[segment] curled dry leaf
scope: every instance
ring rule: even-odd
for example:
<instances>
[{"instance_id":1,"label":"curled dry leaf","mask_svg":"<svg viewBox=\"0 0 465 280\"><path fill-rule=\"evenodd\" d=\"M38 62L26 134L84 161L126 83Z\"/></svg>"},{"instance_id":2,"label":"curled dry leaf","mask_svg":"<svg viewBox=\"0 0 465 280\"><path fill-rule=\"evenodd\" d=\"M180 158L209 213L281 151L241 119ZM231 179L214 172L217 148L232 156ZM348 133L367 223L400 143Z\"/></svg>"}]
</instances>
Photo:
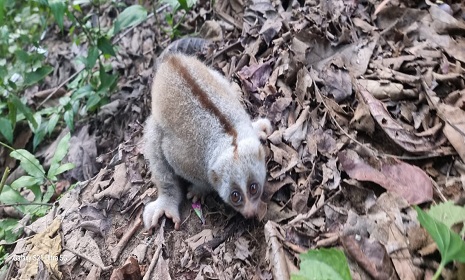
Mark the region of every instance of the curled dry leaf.
<instances>
[{"instance_id":1,"label":"curled dry leaf","mask_svg":"<svg viewBox=\"0 0 465 280\"><path fill-rule=\"evenodd\" d=\"M370 181L378 184L390 192L394 192L407 200L411 204L418 204L432 200L433 193L432 184L429 178L424 171L417 167L394 159L390 159L378 160L372 157L369 161L378 166L374 167L361 158L354 150L346 150L338 153L338 157L341 163L343 169L351 178L363 181Z\"/></svg>"},{"instance_id":2,"label":"curled dry leaf","mask_svg":"<svg viewBox=\"0 0 465 280\"><path fill-rule=\"evenodd\" d=\"M237 74L241 81L245 90L250 93L258 92L258 89L263 87L267 81L272 71L271 63L272 65L273 61L271 60L264 63L258 64L254 64L245 67L240 70Z\"/></svg>"},{"instance_id":3,"label":"curled dry leaf","mask_svg":"<svg viewBox=\"0 0 465 280\"><path fill-rule=\"evenodd\" d=\"M360 236L351 235L349 236L340 237L346 253L353 259L374 279L399 279L397 276L389 255L384 246L379 241Z\"/></svg>"},{"instance_id":4,"label":"curled dry leaf","mask_svg":"<svg viewBox=\"0 0 465 280\"><path fill-rule=\"evenodd\" d=\"M268 221L265 225L264 229L265 233L266 243L268 244L267 257L270 263L272 269L273 279L280 280L284 280L289 279L289 272L285 253L279 237L283 238L278 228L279 227L275 222Z\"/></svg>"},{"instance_id":5,"label":"curled dry leaf","mask_svg":"<svg viewBox=\"0 0 465 280\"><path fill-rule=\"evenodd\" d=\"M402 84L393 82L383 81L370 80L358 79L357 82L361 87L369 92L377 99L383 100L389 98L392 100L400 100L410 96L404 93L404 88Z\"/></svg>"},{"instance_id":6,"label":"curled dry leaf","mask_svg":"<svg viewBox=\"0 0 465 280\"><path fill-rule=\"evenodd\" d=\"M368 106L373 117L378 124L393 141L406 151L414 153L425 152L430 152L436 150L444 141L438 141L431 137L419 137L412 132L405 130L403 126L394 120L384 106L382 102L373 97L371 93L364 89L360 89L360 93L364 101Z\"/></svg>"},{"instance_id":7,"label":"curled dry leaf","mask_svg":"<svg viewBox=\"0 0 465 280\"><path fill-rule=\"evenodd\" d=\"M114 270L113 271L110 277L110 280L121 280L125 279L132 280L137 280L142 279L140 268L138 262L135 258L131 256L126 261L124 265Z\"/></svg>"}]
</instances>

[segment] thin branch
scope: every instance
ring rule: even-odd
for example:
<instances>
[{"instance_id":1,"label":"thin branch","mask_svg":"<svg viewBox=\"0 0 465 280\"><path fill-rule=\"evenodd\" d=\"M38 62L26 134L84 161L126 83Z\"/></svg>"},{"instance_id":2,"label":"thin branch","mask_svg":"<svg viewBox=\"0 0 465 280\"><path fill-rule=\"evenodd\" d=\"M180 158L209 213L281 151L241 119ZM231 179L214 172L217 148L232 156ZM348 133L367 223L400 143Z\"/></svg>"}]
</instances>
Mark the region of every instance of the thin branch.
<instances>
[{"instance_id":1,"label":"thin branch","mask_svg":"<svg viewBox=\"0 0 465 280\"><path fill-rule=\"evenodd\" d=\"M55 204L53 203L48 203L32 202L28 202L26 203L20 203L2 204L1 203L0 208L8 207L21 206L37 205L42 206L47 206L51 207Z\"/></svg>"}]
</instances>

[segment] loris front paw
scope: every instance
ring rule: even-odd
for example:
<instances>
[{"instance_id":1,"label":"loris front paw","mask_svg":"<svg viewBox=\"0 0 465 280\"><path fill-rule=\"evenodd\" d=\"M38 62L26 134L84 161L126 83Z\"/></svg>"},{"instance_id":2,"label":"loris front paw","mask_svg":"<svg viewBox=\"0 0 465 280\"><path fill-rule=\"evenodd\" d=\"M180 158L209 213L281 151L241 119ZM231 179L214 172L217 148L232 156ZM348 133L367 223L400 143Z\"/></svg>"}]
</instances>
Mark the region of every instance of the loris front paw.
<instances>
[{"instance_id":1,"label":"loris front paw","mask_svg":"<svg viewBox=\"0 0 465 280\"><path fill-rule=\"evenodd\" d=\"M145 207L143 214L143 219L145 227L147 230L157 225L160 218L164 215L168 218L173 220L176 230L179 230L181 221L178 204L166 197L161 196L156 200L147 204Z\"/></svg>"},{"instance_id":2,"label":"loris front paw","mask_svg":"<svg viewBox=\"0 0 465 280\"><path fill-rule=\"evenodd\" d=\"M193 203L195 203L199 201L200 199L201 203L204 203L204 199L206 194L207 193L201 190L203 189L199 187L194 185L190 185L188 188L187 197L188 200L192 200Z\"/></svg>"}]
</instances>

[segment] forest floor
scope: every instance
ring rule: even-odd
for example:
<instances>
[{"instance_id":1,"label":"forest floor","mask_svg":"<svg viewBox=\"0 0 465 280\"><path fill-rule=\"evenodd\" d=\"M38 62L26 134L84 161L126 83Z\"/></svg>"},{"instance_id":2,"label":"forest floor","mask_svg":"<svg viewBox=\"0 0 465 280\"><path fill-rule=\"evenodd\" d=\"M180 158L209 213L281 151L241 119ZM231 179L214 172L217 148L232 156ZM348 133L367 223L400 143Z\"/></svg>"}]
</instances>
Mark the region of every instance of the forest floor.
<instances>
[{"instance_id":1,"label":"forest floor","mask_svg":"<svg viewBox=\"0 0 465 280\"><path fill-rule=\"evenodd\" d=\"M275 129L266 142L268 176L263 199L267 204L267 212L261 220L246 220L227 207L213 194L202 205L203 223L187 201L183 205L181 229L176 231L171 220L166 219L152 232L145 231L140 217L143 205L157 197L142 151L142 135L145 120L150 113L150 90L156 56L172 42L163 30L170 28L164 24L166 10L162 9L139 25L123 33L117 44L117 56L112 59L113 70L119 72L118 90L98 113L81 122L73 133L70 155L71 161L80 163L71 175L82 180L75 189L65 194L50 213L32 224L29 229L38 233L50 228L54 219L59 216L59 234L63 248L60 258L58 279L138 279L151 272L151 279L286 279L299 270L299 255L309 249L338 248L345 252L353 279L431 279L441 260L437 247L419 223L413 204L426 210L439 203L450 201L463 208L465 195L465 5L459 1L437 4L427 1L364 1L342 0L318 1L266 1L201 1L188 13L178 31L184 34L195 34L210 41L186 40L187 44L201 44L206 63L221 72L242 89L244 104L252 118L267 117ZM44 86L55 87L54 81L63 80L75 73L71 59L86 45L70 47L69 42L61 42L58 30L51 31L45 42L49 51L48 61L61 71ZM444 279L465 279L465 271L451 262L442 272ZM100 15L100 21L110 24L114 17L113 5ZM15 253L25 249L26 238L16 244ZM24 271L18 270L11 273L19 279Z\"/></svg>"}]
</instances>

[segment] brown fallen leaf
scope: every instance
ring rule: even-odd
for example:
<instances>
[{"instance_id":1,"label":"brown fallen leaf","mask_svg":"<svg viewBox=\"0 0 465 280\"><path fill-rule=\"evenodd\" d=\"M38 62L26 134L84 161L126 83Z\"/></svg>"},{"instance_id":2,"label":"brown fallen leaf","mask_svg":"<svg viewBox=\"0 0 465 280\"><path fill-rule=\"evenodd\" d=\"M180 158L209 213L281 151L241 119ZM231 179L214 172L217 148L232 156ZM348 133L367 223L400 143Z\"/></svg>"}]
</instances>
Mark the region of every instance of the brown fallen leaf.
<instances>
[{"instance_id":1,"label":"brown fallen leaf","mask_svg":"<svg viewBox=\"0 0 465 280\"><path fill-rule=\"evenodd\" d=\"M370 111L367 105L363 100L364 99L358 98L360 99L356 109L354 113L353 117L350 121L350 126L356 129L356 130L365 132L370 135L374 134L375 128L375 124L373 119L371 116ZM359 93L356 94L359 95Z\"/></svg>"},{"instance_id":2,"label":"brown fallen leaf","mask_svg":"<svg viewBox=\"0 0 465 280\"><path fill-rule=\"evenodd\" d=\"M110 277L110 280L137 280L142 279L140 268L138 262L135 258L131 256L126 261L124 265L114 270L113 271Z\"/></svg>"},{"instance_id":3,"label":"brown fallen leaf","mask_svg":"<svg viewBox=\"0 0 465 280\"><path fill-rule=\"evenodd\" d=\"M378 184L390 192L393 192L406 199L409 204L418 204L432 200L433 194L433 190L431 181L424 171L417 167L395 159L384 159L380 160L373 158L369 159L370 165L353 150L345 150L338 153L338 157L344 171L352 178L361 181L370 181Z\"/></svg>"},{"instance_id":4,"label":"brown fallen leaf","mask_svg":"<svg viewBox=\"0 0 465 280\"><path fill-rule=\"evenodd\" d=\"M94 199L99 200L104 197L110 197L118 199L122 197L131 187L131 183L127 179L127 169L125 163L121 163L115 167L115 170L113 176L113 183L107 188L96 194L94 194Z\"/></svg>"},{"instance_id":5,"label":"brown fallen leaf","mask_svg":"<svg viewBox=\"0 0 465 280\"><path fill-rule=\"evenodd\" d=\"M325 89L327 93L333 96L335 101L339 103L351 96L352 92L352 85L351 78L349 72L342 69L337 69L333 67L326 67L322 72L322 77L320 77L326 81Z\"/></svg>"},{"instance_id":6,"label":"brown fallen leaf","mask_svg":"<svg viewBox=\"0 0 465 280\"><path fill-rule=\"evenodd\" d=\"M440 117L445 123L443 130L444 134L455 149L463 161L465 161L465 113L462 109L446 104L439 102L437 97L434 91L429 88L424 80L422 80L422 85L427 95L430 102L436 109Z\"/></svg>"},{"instance_id":7,"label":"brown fallen leaf","mask_svg":"<svg viewBox=\"0 0 465 280\"><path fill-rule=\"evenodd\" d=\"M291 143L292 147L297 150L303 140L305 140L307 133L307 120L309 113L309 107L307 106L300 114L299 118L297 119L295 123L288 127L283 133L283 139L289 143Z\"/></svg>"},{"instance_id":8,"label":"brown fallen leaf","mask_svg":"<svg viewBox=\"0 0 465 280\"><path fill-rule=\"evenodd\" d=\"M347 254L353 259L373 278L382 280L385 279L399 279L396 273L388 253L383 245L376 240L357 235L346 236L341 237L342 244Z\"/></svg>"},{"instance_id":9,"label":"brown fallen leaf","mask_svg":"<svg viewBox=\"0 0 465 280\"><path fill-rule=\"evenodd\" d=\"M297 152L292 148L288 145L282 144L276 146L270 143L270 147L273 153L273 160L282 166L280 170L274 170L269 173L273 179L277 178L293 168L299 163L299 156Z\"/></svg>"},{"instance_id":10,"label":"brown fallen leaf","mask_svg":"<svg viewBox=\"0 0 465 280\"><path fill-rule=\"evenodd\" d=\"M48 227L35 235L30 239L27 242L29 249L23 256L24 257L21 261L21 265L19 270L20 278L23 279L31 279L37 276L39 263L36 261L40 258L43 262L44 268L50 273L49 276L54 275L57 277L61 278L62 274L58 268L58 262L62 249L62 235L57 234L61 227L61 220L59 216L52 221L48 223Z\"/></svg>"},{"instance_id":11,"label":"brown fallen leaf","mask_svg":"<svg viewBox=\"0 0 465 280\"><path fill-rule=\"evenodd\" d=\"M73 135L70 140L70 146L68 154L65 158L64 162L70 162L75 164L75 168L69 171L69 177L73 178L79 181L83 181L89 179L95 175L98 171L96 162L97 152L97 146L95 138L95 135L89 135L89 125L84 125L78 133L74 134ZM72 180L69 178L70 182Z\"/></svg>"},{"instance_id":12,"label":"brown fallen leaf","mask_svg":"<svg viewBox=\"0 0 465 280\"><path fill-rule=\"evenodd\" d=\"M234 250L236 258L246 262L248 262L248 258L250 258L251 257L254 250L249 248L249 243L251 242L243 237L239 237L234 244L235 244L235 250Z\"/></svg>"}]
</instances>

